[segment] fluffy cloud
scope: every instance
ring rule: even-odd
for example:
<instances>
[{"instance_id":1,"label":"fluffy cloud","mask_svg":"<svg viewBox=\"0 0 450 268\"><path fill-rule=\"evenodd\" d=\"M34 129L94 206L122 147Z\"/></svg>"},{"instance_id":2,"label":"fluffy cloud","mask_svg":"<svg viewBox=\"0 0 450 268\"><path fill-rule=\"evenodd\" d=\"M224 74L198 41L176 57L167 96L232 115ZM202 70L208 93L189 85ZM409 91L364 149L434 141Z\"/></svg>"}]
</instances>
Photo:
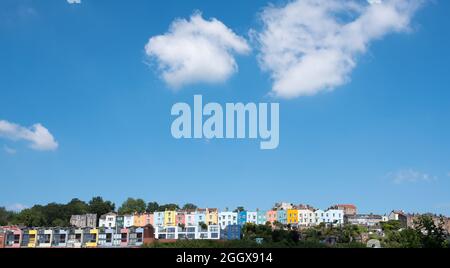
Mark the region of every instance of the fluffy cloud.
<instances>
[{"instance_id":1,"label":"fluffy cloud","mask_svg":"<svg viewBox=\"0 0 450 268\"><path fill-rule=\"evenodd\" d=\"M245 54L250 52L250 47L245 39L237 35L230 29L220 21L216 19L206 20L202 18L201 14L196 13L191 16L189 20L181 19L177 19L172 23L168 32L162 35L151 37L145 48L146 54L152 59L156 61L163 80L172 88L179 88L186 85L199 82L214 83L219 83L227 80L238 68L233 54Z\"/></svg>"},{"instance_id":2,"label":"fluffy cloud","mask_svg":"<svg viewBox=\"0 0 450 268\"><path fill-rule=\"evenodd\" d=\"M437 180L435 176L412 169L403 169L393 172L388 172L387 176L393 183L398 184L408 183L427 182L431 182Z\"/></svg>"},{"instance_id":3,"label":"fluffy cloud","mask_svg":"<svg viewBox=\"0 0 450 268\"><path fill-rule=\"evenodd\" d=\"M0 120L0 137L7 138L15 141L20 140L24 140L30 142L30 146L32 149L44 151L53 150L57 149L58 145L51 133L45 127L38 123L29 128L24 127L4 120Z\"/></svg>"},{"instance_id":4,"label":"fluffy cloud","mask_svg":"<svg viewBox=\"0 0 450 268\"><path fill-rule=\"evenodd\" d=\"M260 48L259 61L262 69L271 73L273 81L272 91L279 97L290 98L316 94L322 91L332 90L336 87L348 82L351 71L355 68L357 56L366 52L369 44L389 33L407 31L410 27L411 19L423 0L371 0L367 2L347 0L295 0L282 7L269 6L263 10L261 17L263 24L262 32L252 32Z\"/></svg>"},{"instance_id":5,"label":"fluffy cloud","mask_svg":"<svg viewBox=\"0 0 450 268\"><path fill-rule=\"evenodd\" d=\"M81 4L81 0L68 0L66 1L70 4Z\"/></svg>"}]
</instances>

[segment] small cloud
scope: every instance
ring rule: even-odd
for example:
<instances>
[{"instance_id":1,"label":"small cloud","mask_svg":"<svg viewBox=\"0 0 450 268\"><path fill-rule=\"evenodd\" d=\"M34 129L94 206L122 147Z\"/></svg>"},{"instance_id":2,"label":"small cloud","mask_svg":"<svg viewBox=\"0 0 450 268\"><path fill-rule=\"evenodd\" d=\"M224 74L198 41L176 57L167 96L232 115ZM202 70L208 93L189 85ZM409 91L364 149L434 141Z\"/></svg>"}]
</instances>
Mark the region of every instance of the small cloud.
<instances>
[{"instance_id":1,"label":"small cloud","mask_svg":"<svg viewBox=\"0 0 450 268\"><path fill-rule=\"evenodd\" d=\"M437 177L429 174L425 173L412 169L404 169L393 172L389 172L386 176L388 178L394 183L397 184L409 183L428 182L432 182L437 180Z\"/></svg>"},{"instance_id":2,"label":"small cloud","mask_svg":"<svg viewBox=\"0 0 450 268\"><path fill-rule=\"evenodd\" d=\"M5 144L3 148L6 153L11 154L16 154L17 151L14 149L6 145Z\"/></svg>"},{"instance_id":3,"label":"small cloud","mask_svg":"<svg viewBox=\"0 0 450 268\"><path fill-rule=\"evenodd\" d=\"M7 205L6 208L6 209L10 211L19 212L23 210L24 209L28 208L28 206L18 203L14 203L16 204Z\"/></svg>"},{"instance_id":4,"label":"small cloud","mask_svg":"<svg viewBox=\"0 0 450 268\"><path fill-rule=\"evenodd\" d=\"M32 149L40 151L50 151L58 149L58 144L51 133L42 125L38 123L28 128L4 120L0 120L0 137L6 138L15 141L24 140L29 142Z\"/></svg>"},{"instance_id":5,"label":"small cloud","mask_svg":"<svg viewBox=\"0 0 450 268\"><path fill-rule=\"evenodd\" d=\"M208 83L220 83L225 81L238 70L238 67L233 54L247 54L251 50L246 40L236 34L224 24L220 21L214 18L210 20L205 20L200 13L194 13L189 20L179 19L173 21L168 32L162 35L151 37L145 47L145 50L150 59L155 61L161 74L162 79L172 88L179 88L187 85L201 82Z\"/></svg>"},{"instance_id":6,"label":"small cloud","mask_svg":"<svg viewBox=\"0 0 450 268\"><path fill-rule=\"evenodd\" d=\"M67 0L67 3L72 4L81 4L81 0Z\"/></svg>"}]
</instances>

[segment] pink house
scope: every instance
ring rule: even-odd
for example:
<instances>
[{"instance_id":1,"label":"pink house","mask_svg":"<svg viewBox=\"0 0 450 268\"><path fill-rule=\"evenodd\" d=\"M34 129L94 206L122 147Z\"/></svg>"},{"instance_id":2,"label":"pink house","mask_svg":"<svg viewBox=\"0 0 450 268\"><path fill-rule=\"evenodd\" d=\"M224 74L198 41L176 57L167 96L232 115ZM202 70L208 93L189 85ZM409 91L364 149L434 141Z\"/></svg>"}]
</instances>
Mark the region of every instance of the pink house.
<instances>
[{"instance_id":1,"label":"pink house","mask_svg":"<svg viewBox=\"0 0 450 268\"><path fill-rule=\"evenodd\" d=\"M266 212L266 220L272 224L277 220L277 211L271 210Z\"/></svg>"},{"instance_id":2,"label":"pink house","mask_svg":"<svg viewBox=\"0 0 450 268\"><path fill-rule=\"evenodd\" d=\"M13 226L7 226L9 227L4 227L5 232L6 231L4 239L6 249L7 248L20 248L20 244L22 239L22 232L20 228Z\"/></svg>"},{"instance_id":3,"label":"pink house","mask_svg":"<svg viewBox=\"0 0 450 268\"><path fill-rule=\"evenodd\" d=\"M184 211L177 211L176 216L176 224L177 226L181 224L186 225L186 212Z\"/></svg>"},{"instance_id":4,"label":"pink house","mask_svg":"<svg viewBox=\"0 0 450 268\"><path fill-rule=\"evenodd\" d=\"M195 211L191 210L189 210L185 212L185 225L188 226L196 226L196 215Z\"/></svg>"},{"instance_id":5,"label":"pink house","mask_svg":"<svg viewBox=\"0 0 450 268\"><path fill-rule=\"evenodd\" d=\"M121 244L120 242L121 247L125 247L128 246L129 238L129 230L126 228L124 228L120 230L121 236Z\"/></svg>"}]
</instances>

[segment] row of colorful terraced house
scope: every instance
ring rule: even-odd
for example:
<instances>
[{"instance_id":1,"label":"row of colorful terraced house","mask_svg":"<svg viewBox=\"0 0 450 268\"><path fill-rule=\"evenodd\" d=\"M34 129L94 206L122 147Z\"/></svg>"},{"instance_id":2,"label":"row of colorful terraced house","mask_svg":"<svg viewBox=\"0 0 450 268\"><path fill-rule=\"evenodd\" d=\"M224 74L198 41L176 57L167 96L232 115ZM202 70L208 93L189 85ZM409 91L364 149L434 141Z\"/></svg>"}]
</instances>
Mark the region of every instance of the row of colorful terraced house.
<instances>
[{"instance_id":1,"label":"row of colorful terraced house","mask_svg":"<svg viewBox=\"0 0 450 268\"><path fill-rule=\"evenodd\" d=\"M151 243L154 239L154 231L151 226L145 227L116 229L102 228L72 228L21 228L17 226L5 226L0 228L0 248L85 248L108 247L139 247L145 243Z\"/></svg>"},{"instance_id":2,"label":"row of colorful terraced house","mask_svg":"<svg viewBox=\"0 0 450 268\"><path fill-rule=\"evenodd\" d=\"M99 227L116 228L151 225L157 227L191 226L208 225L219 226L223 229L230 225L243 225L247 223L260 224L264 224L268 223L273 225L277 223L284 225L295 225L307 227L317 225L321 223L336 225L340 225L344 223L344 208L339 205L333 207L326 210L314 209L309 206L296 206L286 203L278 203L275 209L267 211L255 210L257 211L229 211L227 210L219 212L218 209L211 208L188 210L170 210L147 213L128 215L118 215L113 212L100 216L99 223ZM84 215L77 215L73 217L73 225L78 226L75 224ZM89 222L88 217L83 222ZM78 227L85 227L83 224Z\"/></svg>"}]
</instances>

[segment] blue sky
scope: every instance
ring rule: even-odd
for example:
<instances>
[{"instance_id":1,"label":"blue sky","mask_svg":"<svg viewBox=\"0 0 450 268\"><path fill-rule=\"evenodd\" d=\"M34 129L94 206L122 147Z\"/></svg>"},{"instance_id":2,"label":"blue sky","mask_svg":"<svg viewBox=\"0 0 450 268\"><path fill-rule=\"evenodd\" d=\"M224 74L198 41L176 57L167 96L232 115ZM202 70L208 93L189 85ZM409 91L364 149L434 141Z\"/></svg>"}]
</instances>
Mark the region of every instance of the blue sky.
<instances>
[{"instance_id":1,"label":"blue sky","mask_svg":"<svg viewBox=\"0 0 450 268\"><path fill-rule=\"evenodd\" d=\"M355 61L348 72L340 75L345 81L330 81L331 86L325 87L320 84L328 78L320 79L316 88L302 82L312 80L301 72L287 77L284 64L274 65L260 47L270 44L263 34L268 27L261 17L262 12L271 12L266 1L135 1L131 4L120 1L82 0L81 4L70 4L65 1L4 0L0 4L0 118L22 136L0 135L0 205L9 207L51 202L66 202L75 197L87 200L96 194L119 204L128 197L139 197L149 201L186 203L222 208L243 205L250 209L268 209L276 200L310 204L324 208L336 203L354 203L364 212L384 213L393 209L450 214L450 141L450 107L449 76L450 19L447 14L450 5L448 1L427 2L412 13L407 27L379 36L367 36L364 49L353 47L354 43L328 47L331 52L344 52ZM250 47L246 53L227 52L235 61L235 69L212 83L197 82L174 88L162 78L158 51L153 59L146 54L145 47L151 37L166 35L173 20L180 17L189 23L191 15L199 11L207 23L214 17ZM256 140L175 140L170 133L172 105L178 102L193 103L193 94L202 94L205 102L280 102L280 146L275 150L261 151ZM44 142L39 143L36 128L38 123L49 132ZM271 1L279 12L287 11L286 1ZM328 68L327 61L320 61Z\"/></svg>"}]
</instances>

